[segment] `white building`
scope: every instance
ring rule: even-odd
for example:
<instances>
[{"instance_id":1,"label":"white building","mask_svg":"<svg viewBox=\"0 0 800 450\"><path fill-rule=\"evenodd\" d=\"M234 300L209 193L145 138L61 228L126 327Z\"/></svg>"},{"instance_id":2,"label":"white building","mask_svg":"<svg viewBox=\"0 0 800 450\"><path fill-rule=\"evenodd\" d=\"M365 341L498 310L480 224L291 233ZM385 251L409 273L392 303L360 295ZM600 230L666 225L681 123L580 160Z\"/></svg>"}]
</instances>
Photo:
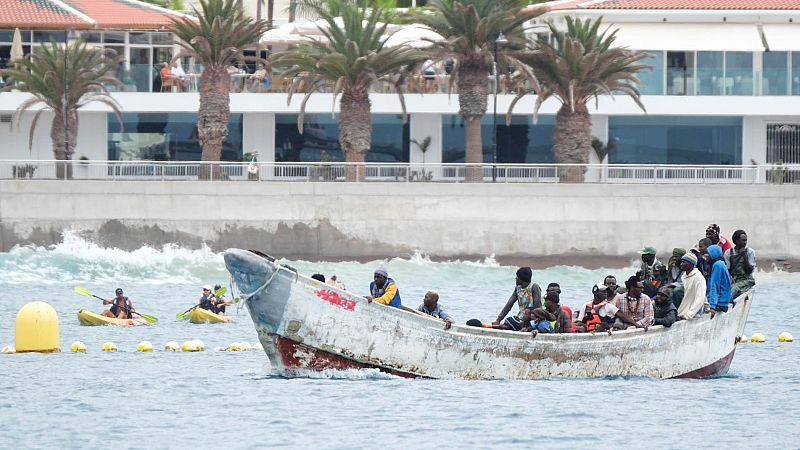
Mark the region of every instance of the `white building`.
<instances>
[{"instance_id":1,"label":"white building","mask_svg":"<svg viewBox=\"0 0 800 450\"><path fill-rule=\"evenodd\" d=\"M601 98L597 109L592 109L593 135L616 146L607 158L608 163L724 164L731 165L767 164L777 162L800 163L800 23L800 0L769 0L757 2L741 0L608 0L583 2L550 2L551 11L531 24L540 27L546 19L562 25L564 16L601 17L613 28L619 28L617 43L651 53L654 70L642 75L645 113L625 97ZM126 55L127 92L113 93L126 114L122 133L114 117L100 104L82 109L76 156L93 160L120 159L199 160L200 150L195 129L198 93L161 92L153 67L177 51L170 35L161 29L135 30L130 26L114 29L96 24L81 31L97 45L115 48ZM337 119L331 115L332 93L315 93L308 104L304 135L297 132L296 121L301 96L295 96L287 106L286 85L292 81L273 78L270 88L244 86L247 76L237 78L231 98L231 126L222 159L240 161L245 152L256 152L260 161L304 162L343 158L339 148ZM375 92L372 96L373 120L373 146L367 161L398 162L460 162L464 161L464 127L458 115L458 97L445 94L446 75L441 72L433 93L405 95L410 120L405 125L400 118L400 104L395 94ZM503 163L553 163L551 140L557 101L545 103L539 123L531 124L532 97L518 103L511 127L503 119L513 96L501 94L498 99L497 161ZM0 141L5 142L3 159L48 159L52 157L47 118L42 119L28 151L29 113L19 128L0 127ZM27 93L1 93L0 98L0 121L6 123ZM491 106L482 124L485 159L491 161L492 113ZM0 59L10 43L14 25L0 15ZM432 145L424 155L412 141L421 141L430 136ZM37 30L32 26L28 45L37 45ZM77 6L90 0L67 0L58 3Z\"/></svg>"}]
</instances>

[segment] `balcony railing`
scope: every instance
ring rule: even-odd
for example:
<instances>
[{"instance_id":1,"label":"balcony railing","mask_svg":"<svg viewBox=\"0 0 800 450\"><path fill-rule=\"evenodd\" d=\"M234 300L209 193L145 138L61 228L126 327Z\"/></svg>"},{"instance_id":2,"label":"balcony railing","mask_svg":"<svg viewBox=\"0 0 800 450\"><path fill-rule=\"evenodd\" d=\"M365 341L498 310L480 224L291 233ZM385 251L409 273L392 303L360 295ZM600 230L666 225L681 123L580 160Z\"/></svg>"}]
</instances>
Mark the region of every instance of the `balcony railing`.
<instances>
[{"instance_id":1,"label":"balcony railing","mask_svg":"<svg viewBox=\"0 0 800 450\"><path fill-rule=\"evenodd\" d=\"M0 179L33 180L73 180L188 181L194 180L225 181L357 182L452 183L475 181L505 183L591 183L614 184L709 184L800 183L800 164L784 165L712 166L640 164L590 165L556 164L494 164L472 165L464 164L372 163L356 164L340 162L311 163L241 162L221 162L217 163L186 161L171 162L153 161L104 161L0 160Z\"/></svg>"}]
</instances>

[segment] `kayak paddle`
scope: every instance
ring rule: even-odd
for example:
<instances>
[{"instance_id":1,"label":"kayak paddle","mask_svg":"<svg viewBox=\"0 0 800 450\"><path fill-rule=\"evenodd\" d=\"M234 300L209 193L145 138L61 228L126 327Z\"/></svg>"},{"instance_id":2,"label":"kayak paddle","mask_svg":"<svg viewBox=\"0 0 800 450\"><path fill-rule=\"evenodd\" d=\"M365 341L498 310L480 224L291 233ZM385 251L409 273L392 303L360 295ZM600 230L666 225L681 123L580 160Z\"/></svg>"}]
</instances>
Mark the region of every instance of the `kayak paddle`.
<instances>
[{"instance_id":1,"label":"kayak paddle","mask_svg":"<svg viewBox=\"0 0 800 450\"><path fill-rule=\"evenodd\" d=\"M134 314L139 316L146 321L151 324L158 322L158 320L156 317L149 315L140 313L136 311L131 312L130 309L123 305L122 308L128 311L129 315ZM74 291L78 294L87 297L93 297L102 300L107 300L92 293L92 292L85 288L79 286L75 286Z\"/></svg>"},{"instance_id":2,"label":"kayak paddle","mask_svg":"<svg viewBox=\"0 0 800 450\"><path fill-rule=\"evenodd\" d=\"M177 314L176 317L177 320L180 320L184 319L186 314L200 306L200 302L198 304L190 308L183 312ZM224 295L227 291L227 287L221 287L213 293L217 297ZM237 303L239 299L238 300L238 296L232 303Z\"/></svg>"}]
</instances>

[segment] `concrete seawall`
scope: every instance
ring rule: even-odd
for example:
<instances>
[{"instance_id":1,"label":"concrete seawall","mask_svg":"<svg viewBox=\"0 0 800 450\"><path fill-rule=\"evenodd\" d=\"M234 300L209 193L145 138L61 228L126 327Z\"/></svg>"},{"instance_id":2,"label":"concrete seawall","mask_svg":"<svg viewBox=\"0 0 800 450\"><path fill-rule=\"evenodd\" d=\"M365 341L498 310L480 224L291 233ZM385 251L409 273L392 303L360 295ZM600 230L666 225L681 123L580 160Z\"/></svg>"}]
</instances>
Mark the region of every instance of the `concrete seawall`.
<instances>
[{"instance_id":1,"label":"concrete seawall","mask_svg":"<svg viewBox=\"0 0 800 450\"><path fill-rule=\"evenodd\" d=\"M316 259L363 258L405 255L418 251L428 256L450 258L495 255L499 257L584 256L623 256L633 254L645 244L655 246L664 261L672 247L694 245L710 223L718 223L727 237L737 228L745 229L760 257L800 258L800 185L663 185L358 183L66 181L0 180L0 249L7 251L16 245L60 243L64 229L80 231L84 238L105 246L126 249L171 243L197 248L204 243L216 251L231 247L256 248L277 256Z\"/></svg>"}]
</instances>

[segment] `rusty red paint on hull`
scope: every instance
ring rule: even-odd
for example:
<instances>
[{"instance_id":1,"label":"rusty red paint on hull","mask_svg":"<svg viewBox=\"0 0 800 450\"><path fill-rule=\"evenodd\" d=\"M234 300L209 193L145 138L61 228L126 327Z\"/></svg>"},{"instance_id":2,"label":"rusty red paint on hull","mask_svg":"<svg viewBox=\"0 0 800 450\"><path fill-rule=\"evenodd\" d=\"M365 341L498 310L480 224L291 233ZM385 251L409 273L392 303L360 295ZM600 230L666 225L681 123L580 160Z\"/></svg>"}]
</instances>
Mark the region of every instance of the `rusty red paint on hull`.
<instances>
[{"instance_id":1,"label":"rusty red paint on hull","mask_svg":"<svg viewBox=\"0 0 800 450\"><path fill-rule=\"evenodd\" d=\"M726 373L731 365L735 351L735 347L730 353L723 358L707 366L678 376L673 378L703 378Z\"/></svg>"},{"instance_id":2,"label":"rusty red paint on hull","mask_svg":"<svg viewBox=\"0 0 800 450\"><path fill-rule=\"evenodd\" d=\"M357 303L356 301L343 298L337 293L332 291L326 290L317 290L315 293L318 297L334 306L350 311L354 311Z\"/></svg>"},{"instance_id":3,"label":"rusty red paint on hull","mask_svg":"<svg viewBox=\"0 0 800 450\"><path fill-rule=\"evenodd\" d=\"M407 378L416 378L418 375L398 371L357 362L340 356L298 343L277 335L273 335L273 341L282 360L285 367L289 369L294 368L304 368L316 370L331 369L336 369L340 370L349 369L355 369L376 368L383 372ZM301 359L296 355L302 355Z\"/></svg>"}]
</instances>

